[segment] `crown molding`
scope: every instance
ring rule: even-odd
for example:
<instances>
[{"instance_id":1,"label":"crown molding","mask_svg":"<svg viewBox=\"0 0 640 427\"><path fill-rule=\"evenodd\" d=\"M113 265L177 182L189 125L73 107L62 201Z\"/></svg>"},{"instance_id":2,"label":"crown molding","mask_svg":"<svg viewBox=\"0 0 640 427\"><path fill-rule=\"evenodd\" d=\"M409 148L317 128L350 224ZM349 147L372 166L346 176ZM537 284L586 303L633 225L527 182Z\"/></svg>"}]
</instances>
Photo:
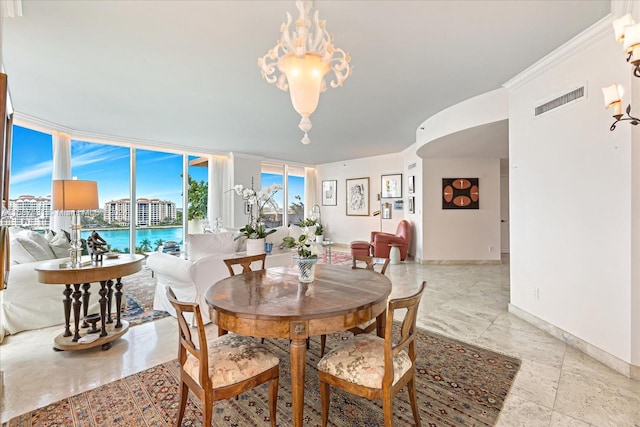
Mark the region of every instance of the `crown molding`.
<instances>
[{"instance_id":1,"label":"crown molding","mask_svg":"<svg viewBox=\"0 0 640 427\"><path fill-rule=\"evenodd\" d=\"M14 112L14 124L44 133L51 134L55 132L62 132L70 135L72 139L81 141L122 146L145 149L156 150L161 149L170 152L181 154L186 153L197 156L216 155L228 157L229 153L199 147L189 146L181 146L177 149L175 145L169 143L109 135L81 131L18 112Z\"/></svg>"},{"instance_id":2,"label":"crown molding","mask_svg":"<svg viewBox=\"0 0 640 427\"><path fill-rule=\"evenodd\" d=\"M558 48L510 80L503 84L503 87L509 90L517 89L561 62L574 55L581 50L606 37L612 37L612 22L616 17L611 13L606 16Z\"/></svg>"}]
</instances>

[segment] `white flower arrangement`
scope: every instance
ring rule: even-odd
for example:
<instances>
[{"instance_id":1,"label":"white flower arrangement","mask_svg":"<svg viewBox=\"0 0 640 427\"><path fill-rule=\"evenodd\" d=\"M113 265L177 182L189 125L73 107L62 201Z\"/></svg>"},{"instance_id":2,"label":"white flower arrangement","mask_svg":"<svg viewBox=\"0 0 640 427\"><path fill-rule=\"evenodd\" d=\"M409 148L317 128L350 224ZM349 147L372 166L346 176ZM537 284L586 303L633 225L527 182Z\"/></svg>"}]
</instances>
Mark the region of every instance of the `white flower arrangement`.
<instances>
[{"instance_id":1,"label":"white flower arrangement","mask_svg":"<svg viewBox=\"0 0 640 427\"><path fill-rule=\"evenodd\" d=\"M317 246L313 244L311 238L306 234L301 234L297 240L292 237L287 236L283 238L283 243L286 247L291 248L295 248L299 257L302 258L318 258L319 254L319 251Z\"/></svg>"},{"instance_id":2,"label":"white flower arrangement","mask_svg":"<svg viewBox=\"0 0 640 427\"><path fill-rule=\"evenodd\" d=\"M240 230L245 237L255 239L262 238L276 231L275 229L267 232L262 222L264 217L263 210L268 205L277 211L278 207L277 203L272 197L283 187L278 184L272 184L258 191L253 189L253 178L251 188L239 184L234 186L233 190L245 200L249 206L249 221L247 225ZM258 209L254 215L254 205Z\"/></svg>"}]
</instances>

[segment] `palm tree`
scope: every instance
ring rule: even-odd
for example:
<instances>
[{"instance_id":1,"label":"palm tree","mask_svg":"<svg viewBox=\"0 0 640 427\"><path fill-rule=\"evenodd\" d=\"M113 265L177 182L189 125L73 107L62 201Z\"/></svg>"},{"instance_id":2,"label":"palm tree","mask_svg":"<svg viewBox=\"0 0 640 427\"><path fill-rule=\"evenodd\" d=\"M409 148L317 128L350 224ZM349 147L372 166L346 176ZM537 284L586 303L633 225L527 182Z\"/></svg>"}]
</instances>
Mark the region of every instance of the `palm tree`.
<instances>
[{"instance_id":1,"label":"palm tree","mask_svg":"<svg viewBox=\"0 0 640 427\"><path fill-rule=\"evenodd\" d=\"M148 238L144 238L140 243L140 249L144 252L146 252L150 251L151 247L151 242Z\"/></svg>"},{"instance_id":2,"label":"palm tree","mask_svg":"<svg viewBox=\"0 0 640 427\"><path fill-rule=\"evenodd\" d=\"M155 251L156 250L161 246L163 245L164 241L163 239L157 239L154 243L155 247Z\"/></svg>"}]
</instances>

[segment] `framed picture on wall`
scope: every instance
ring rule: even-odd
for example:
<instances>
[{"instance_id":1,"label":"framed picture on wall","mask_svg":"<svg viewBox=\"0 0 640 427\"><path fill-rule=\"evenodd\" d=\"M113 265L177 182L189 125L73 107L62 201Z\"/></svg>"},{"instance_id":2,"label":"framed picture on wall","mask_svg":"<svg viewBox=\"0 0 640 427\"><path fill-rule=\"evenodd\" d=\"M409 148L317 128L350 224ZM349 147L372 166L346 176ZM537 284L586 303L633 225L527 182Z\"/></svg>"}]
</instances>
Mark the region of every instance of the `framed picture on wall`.
<instances>
[{"instance_id":1,"label":"framed picture on wall","mask_svg":"<svg viewBox=\"0 0 640 427\"><path fill-rule=\"evenodd\" d=\"M382 175L381 180L381 198L398 198L402 197L402 174L394 174L392 175Z\"/></svg>"},{"instance_id":2,"label":"framed picture on wall","mask_svg":"<svg viewBox=\"0 0 640 427\"><path fill-rule=\"evenodd\" d=\"M479 178L442 178L442 209L479 209Z\"/></svg>"},{"instance_id":3,"label":"framed picture on wall","mask_svg":"<svg viewBox=\"0 0 640 427\"><path fill-rule=\"evenodd\" d=\"M384 203L383 203L381 207L382 207L381 212L382 210L382 218L385 219L391 219L392 215L391 210L392 212L392 204L388 202Z\"/></svg>"},{"instance_id":4,"label":"framed picture on wall","mask_svg":"<svg viewBox=\"0 0 640 427\"><path fill-rule=\"evenodd\" d=\"M323 180L322 183L322 206L337 206L337 180Z\"/></svg>"},{"instance_id":5,"label":"framed picture on wall","mask_svg":"<svg viewBox=\"0 0 640 427\"><path fill-rule=\"evenodd\" d=\"M408 179L408 193L413 194L415 191L415 176L409 176Z\"/></svg>"},{"instance_id":6,"label":"framed picture on wall","mask_svg":"<svg viewBox=\"0 0 640 427\"><path fill-rule=\"evenodd\" d=\"M369 216L369 177L364 178L346 179L346 215L351 216Z\"/></svg>"}]
</instances>

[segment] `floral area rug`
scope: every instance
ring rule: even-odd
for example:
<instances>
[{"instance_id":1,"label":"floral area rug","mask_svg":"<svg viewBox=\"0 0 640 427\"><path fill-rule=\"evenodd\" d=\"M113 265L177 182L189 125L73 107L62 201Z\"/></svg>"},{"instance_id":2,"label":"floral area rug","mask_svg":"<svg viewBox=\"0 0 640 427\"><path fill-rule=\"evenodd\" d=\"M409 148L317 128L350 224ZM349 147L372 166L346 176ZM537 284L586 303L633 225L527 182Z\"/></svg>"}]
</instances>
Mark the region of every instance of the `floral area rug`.
<instances>
[{"instance_id":1,"label":"floral area rug","mask_svg":"<svg viewBox=\"0 0 640 427\"><path fill-rule=\"evenodd\" d=\"M327 263L341 265L352 264L352 257L350 253L344 252L340 252L332 249L331 257L330 261L327 253L322 252L319 257L319 263Z\"/></svg>"},{"instance_id":2,"label":"floral area rug","mask_svg":"<svg viewBox=\"0 0 640 427\"><path fill-rule=\"evenodd\" d=\"M517 359L423 330L419 330L417 345L416 377L418 402L422 424L426 426L494 426L520 365ZM104 426L172 426L178 410L178 363L174 360L12 419L2 426L11 427L59 426L77 427ZM232 399L214 402L213 426L269 426L268 391L267 383L241 395L238 400ZM357 397L332 388L328 424L335 427L384 426L381 402ZM266 345L280 358L280 377L277 410L277 422L279 426L292 426L291 402L291 385L288 340L265 340ZM313 338L307 353L305 392L304 426L320 426L321 409L316 365L319 359L319 339ZM394 399L394 423L396 427L414 425L406 387ZM202 404L190 394L182 426L200 426L202 422ZM328 349L339 340L352 337L346 332L327 336Z\"/></svg>"},{"instance_id":3,"label":"floral area rug","mask_svg":"<svg viewBox=\"0 0 640 427\"><path fill-rule=\"evenodd\" d=\"M126 310L122 313L122 317L129 322L130 326L134 326L159 319L169 315L166 311L161 311L153 310L153 303L156 286L156 279L151 277L151 272L143 267L141 271L129 276L122 277L123 289L126 300Z\"/></svg>"}]
</instances>

